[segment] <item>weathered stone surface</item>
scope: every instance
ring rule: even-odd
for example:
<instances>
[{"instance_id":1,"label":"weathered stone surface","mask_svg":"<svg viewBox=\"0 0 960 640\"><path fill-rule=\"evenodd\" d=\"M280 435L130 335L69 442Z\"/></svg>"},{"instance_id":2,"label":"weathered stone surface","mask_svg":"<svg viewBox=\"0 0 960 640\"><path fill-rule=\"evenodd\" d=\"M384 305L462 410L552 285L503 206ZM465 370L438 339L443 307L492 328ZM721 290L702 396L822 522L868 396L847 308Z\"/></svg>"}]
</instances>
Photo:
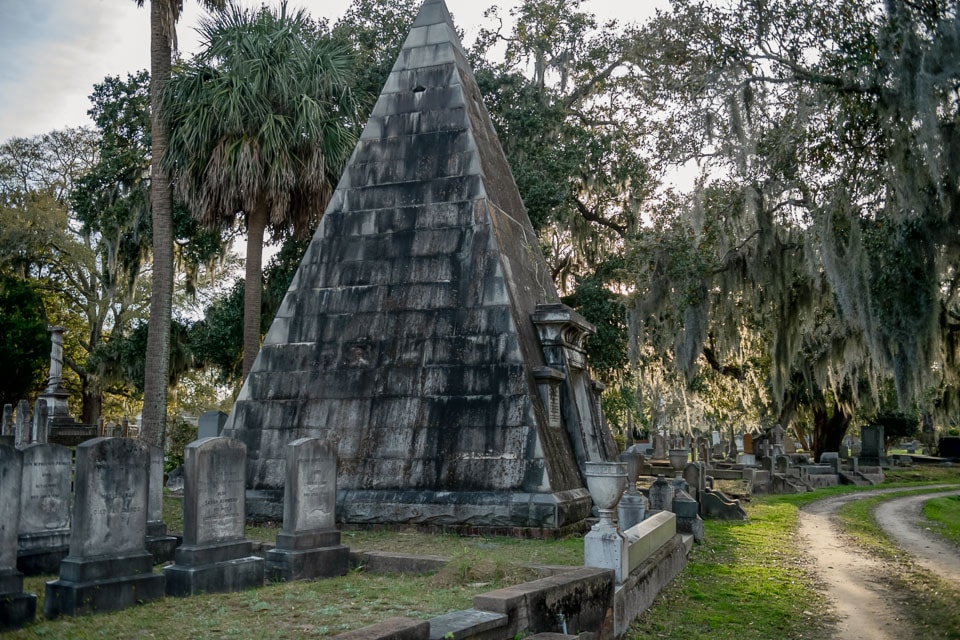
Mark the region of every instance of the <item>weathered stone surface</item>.
<instances>
[{"instance_id":1,"label":"weathered stone surface","mask_svg":"<svg viewBox=\"0 0 960 640\"><path fill-rule=\"evenodd\" d=\"M35 619L37 598L33 593L23 593L23 575L17 569L17 551L18 523L20 507L23 453L12 446L0 445L0 631L18 628Z\"/></svg>"},{"instance_id":2,"label":"weathered stone surface","mask_svg":"<svg viewBox=\"0 0 960 640\"><path fill-rule=\"evenodd\" d=\"M340 544L340 533L335 527L337 464L335 447L316 438L303 438L291 442L287 448L283 528L277 537L276 548L267 553L266 568L268 580L285 581L342 575L349 569L349 549Z\"/></svg>"},{"instance_id":3,"label":"weathered stone surface","mask_svg":"<svg viewBox=\"0 0 960 640\"><path fill-rule=\"evenodd\" d=\"M34 444L23 447L23 479L21 484L18 547L18 569L28 576L57 572L60 562L68 553L71 529L71 481L73 453L68 447L54 444Z\"/></svg>"},{"instance_id":4,"label":"weathered stone surface","mask_svg":"<svg viewBox=\"0 0 960 640\"><path fill-rule=\"evenodd\" d=\"M240 440L248 447L247 489L261 497L284 487L285 445L296 438L315 437L336 442L339 461L337 519L357 523L395 522L556 528L587 516L590 504L579 473L584 462L615 455L578 342L544 345L531 318L535 313L560 314L562 326L580 326L582 337L591 327L562 307L493 127L443 0L426 1L287 293L222 433ZM534 373L547 365L542 349L556 347L560 356L553 365L563 371L561 429L540 396ZM247 502L259 509L261 500Z\"/></svg>"},{"instance_id":5,"label":"weathered stone surface","mask_svg":"<svg viewBox=\"0 0 960 640\"><path fill-rule=\"evenodd\" d=\"M429 622L424 620L418 620L402 617L394 617L373 625L339 634L334 637L340 640L428 640L430 628Z\"/></svg>"},{"instance_id":6,"label":"weathered stone surface","mask_svg":"<svg viewBox=\"0 0 960 640\"><path fill-rule=\"evenodd\" d=\"M18 533L18 526L20 515L21 492L23 457L22 452L12 447L0 446L0 572L14 570L17 563ZM0 594L4 594L4 589L0 588Z\"/></svg>"},{"instance_id":7,"label":"weathered stone surface","mask_svg":"<svg viewBox=\"0 0 960 640\"><path fill-rule=\"evenodd\" d=\"M244 478L246 447L240 441L224 437L212 437L194 441L185 447L183 514L183 543L174 553L174 564L164 568L167 595L186 596L207 593L239 591L263 585L264 579L264 560L252 554L252 543L244 537L245 528Z\"/></svg>"},{"instance_id":8,"label":"weathered stone surface","mask_svg":"<svg viewBox=\"0 0 960 640\"><path fill-rule=\"evenodd\" d=\"M587 567L582 567L556 575L474 596L473 603L475 609L507 615L509 620L503 636L509 638L519 633L559 632L565 627L568 633L594 632L608 638L612 627L614 587L614 571Z\"/></svg>"},{"instance_id":9,"label":"weathered stone surface","mask_svg":"<svg viewBox=\"0 0 960 640\"><path fill-rule=\"evenodd\" d=\"M0 436L7 437L14 437L14 432L13 409L13 404L8 403L3 405L2 416L0 419Z\"/></svg>"},{"instance_id":10,"label":"weathered stone surface","mask_svg":"<svg viewBox=\"0 0 960 640\"><path fill-rule=\"evenodd\" d=\"M495 638L502 634L502 628L508 624L509 620L507 615L473 609L467 609L430 618L430 640L457 640Z\"/></svg>"},{"instance_id":11,"label":"weathered stone surface","mask_svg":"<svg viewBox=\"0 0 960 640\"><path fill-rule=\"evenodd\" d=\"M149 446L141 441L124 438L95 438L77 446L73 517L69 555L60 563L60 580L47 582L43 616L51 619L61 615L75 616L100 611L113 611L162 597L164 593L164 576L152 574L152 557L145 547L150 458Z\"/></svg>"}]
</instances>

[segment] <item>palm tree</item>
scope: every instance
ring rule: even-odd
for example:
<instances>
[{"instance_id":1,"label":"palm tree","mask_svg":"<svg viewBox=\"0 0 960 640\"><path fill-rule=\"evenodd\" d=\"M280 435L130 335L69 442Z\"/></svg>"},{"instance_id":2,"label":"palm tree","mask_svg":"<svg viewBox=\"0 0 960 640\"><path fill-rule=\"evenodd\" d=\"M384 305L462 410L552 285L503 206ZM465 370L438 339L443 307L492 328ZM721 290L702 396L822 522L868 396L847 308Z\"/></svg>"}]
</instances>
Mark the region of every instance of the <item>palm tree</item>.
<instances>
[{"instance_id":1,"label":"palm tree","mask_svg":"<svg viewBox=\"0 0 960 640\"><path fill-rule=\"evenodd\" d=\"M146 368L145 377L143 416L140 437L152 444L159 445L166 413L173 286L173 244L172 193L169 174L158 160L167 146L167 129L159 113L159 97L171 74L172 54L176 46L176 24L179 19L183 5L183 0L151 0L151 82L150 88L151 100L151 212L153 232L153 283L151 294L146 360L151 365ZM199 0L206 9L221 9L226 0ZM142 8L146 0L134 0Z\"/></svg>"},{"instance_id":2,"label":"palm tree","mask_svg":"<svg viewBox=\"0 0 960 640\"><path fill-rule=\"evenodd\" d=\"M244 304L243 377L249 373L260 347L262 279L261 260L265 229L269 228L277 235L292 226L296 234L305 236L324 211L342 167L355 142L356 106L349 89L354 77L353 58L348 48L321 32L302 9L290 15L284 2L277 11L264 6L254 12L229 4L226 10L201 22L198 31L205 48L173 76L160 104L171 133L163 164L171 170L175 188L198 220L212 227L231 225L242 218L247 230L246 269Z\"/></svg>"}]
</instances>

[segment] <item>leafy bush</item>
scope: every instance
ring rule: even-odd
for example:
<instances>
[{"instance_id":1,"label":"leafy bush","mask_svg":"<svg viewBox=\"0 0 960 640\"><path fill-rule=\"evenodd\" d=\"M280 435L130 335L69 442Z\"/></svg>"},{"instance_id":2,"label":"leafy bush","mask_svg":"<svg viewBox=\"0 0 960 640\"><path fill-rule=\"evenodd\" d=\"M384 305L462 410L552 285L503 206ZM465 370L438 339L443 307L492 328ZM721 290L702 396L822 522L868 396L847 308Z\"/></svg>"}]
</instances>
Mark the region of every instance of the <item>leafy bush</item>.
<instances>
[{"instance_id":1,"label":"leafy bush","mask_svg":"<svg viewBox=\"0 0 960 640\"><path fill-rule=\"evenodd\" d=\"M185 446L191 442L197 439L198 432L197 427L189 423L182 419L178 419L173 426L168 428L166 442L165 471L169 472L183 465L184 461L184 454Z\"/></svg>"}]
</instances>

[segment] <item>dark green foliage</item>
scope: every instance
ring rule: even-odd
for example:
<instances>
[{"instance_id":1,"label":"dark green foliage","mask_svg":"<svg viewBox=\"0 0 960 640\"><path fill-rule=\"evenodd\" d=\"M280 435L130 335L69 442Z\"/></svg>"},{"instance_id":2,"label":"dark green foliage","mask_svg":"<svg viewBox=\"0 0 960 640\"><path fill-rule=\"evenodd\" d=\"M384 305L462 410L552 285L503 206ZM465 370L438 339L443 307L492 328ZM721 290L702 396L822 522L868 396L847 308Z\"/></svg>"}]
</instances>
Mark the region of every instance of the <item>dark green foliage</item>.
<instances>
[{"instance_id":1,"label":"dark green foliage","mask_svg":"<svg viewBox=\"0 0 960 640\"><path fill-rule=\"evenodd\" d=\"M415 18L420 5L402 0L354 0L353 4L331 30L332 38L350 47L357 59L357 76L353 84L352 91L358 103L359 122L365 122L383 87Z\"/></svg>"},{"instance_id":2,"label":"dark green foliage","mask_svg":"<svg viewBox=\"0 0 960 640\"><path fill-rule=\"evenodd\" d=\"M195 323L191 330L191 340L193 352L199 362L206 366L216 367L220 373L220 378L224 383L240 381L242 372L244 280L238 279L230 291L207 307L203 319Z\"/></svg>"},{"instance_id":3,"label":"dark green foliage","mask_svg":"<svg viewBox=\"0 0 960 640\"><path fill-rule=\"evenodd\" d=\"M242 360L243 301L244 281L239 279L228 293L216 300L206 308L204 318L193 325L190 331L191 350L197 360L198 366L214 366L220 373L220 380L225 383L232 383L240 380ZM269 328L297 269L303 254L309 245L309 240L302 240L289 236L284 241L279 252L273 256L264 271L264 293L262 301L261 332L265 333Z\"/></svg>"},{"instance_id":4,"label":"dark green foliage","mask_svg":"<svg viewBox=\"0 0 960 640\"><path fill-rule=\"evenodd\" d=\"M87 364L88 368L100 371L102 376L113 385L111 389L115 392L125 395L138 395L143 393L145 374L147 363L145 359L148 328L148 323L140 321L125 333L115 332L92 352ZM190 340L190 325L182 320L174 319L171 323L170 365L169 372L171 386L175 386L180 376L195 366L196 361Z\"/></svg>"},{"instance_id":5,"label":"dark green foliage","mask_svg":"<svg viewBox=\"0 0 960 640\"><path fill-rule=\"evenodd\" d=\"M42 388L50 355L50 341L44 316L42 298L29 281L5 274L0 273L0 405L8 403L15 404L21 399L27 398Z\"/></svg>"},{"instance_id":6,"label":"dark green foliage","mask_svg":"<svg viewBox=\"0 0 960 640\"><path fill-rule=\"evenodd\" d=\"M604 381L619 377L629 367L628 350L629 330L627 320L627 310L622 297L612 292L608 287L609 283L603 276L609 269L609 265L604 266L591 276L578 280L574 293L561 299L563 303L572 307L596 327L596 333L590 336L585 344L591 369L597 372L597 377Z\"/></svg>"},{"instance_id":7,"label":"dark green foliage","mask_svg":"<svg viewBox=\"0 0 960 640\"><path fill-rule=\"evenodd\" d=\"M198 434L198 428L182 419L177 419L168 429L166 435L166 444L164 466L165 471L169 472L180 467L184 464L184 453L186 445L195 440Z\"/></svg>"},{"instance_id":8,"label":"dark green foliage","mask_svg":"<svg viewBox=\"0 0 960 640\"><path fill-rule=\"evenodd\" d=\"M920 423L917 416L898 412L893 412L889 413L878 413L872 423L884 427L885 446L887 447L903 438L909 438L919 435L920 429Z\"/></svg>"}]
</instances>

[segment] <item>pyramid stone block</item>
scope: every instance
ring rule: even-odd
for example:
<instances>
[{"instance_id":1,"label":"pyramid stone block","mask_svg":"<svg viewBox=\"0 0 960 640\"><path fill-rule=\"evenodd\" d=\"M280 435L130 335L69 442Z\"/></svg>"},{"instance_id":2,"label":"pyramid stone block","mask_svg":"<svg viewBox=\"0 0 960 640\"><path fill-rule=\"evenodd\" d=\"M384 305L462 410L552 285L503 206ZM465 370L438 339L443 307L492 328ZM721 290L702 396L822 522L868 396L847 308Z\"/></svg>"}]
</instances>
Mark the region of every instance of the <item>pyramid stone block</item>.
<instances>
[{"instance_id":1,"label":"pyramid stone block","mask_svg":"<svg viewBox=\"0 0 960 640\"><path fill-rule=\"evenodd\" d=\"M223 431L247 445L247 513L277 517L283 493L285 446L297 438L316 437L336 445L338 460L337 520L352 523L398 523L451 526L559 528L585 519L592 505L580 473L585 460L612 459L616 451L598 409L597 390L585 369L581 342L591 326L561 304L488 113L443 0L425 1L264 342Z\"/></svg>"}]
</instances>

